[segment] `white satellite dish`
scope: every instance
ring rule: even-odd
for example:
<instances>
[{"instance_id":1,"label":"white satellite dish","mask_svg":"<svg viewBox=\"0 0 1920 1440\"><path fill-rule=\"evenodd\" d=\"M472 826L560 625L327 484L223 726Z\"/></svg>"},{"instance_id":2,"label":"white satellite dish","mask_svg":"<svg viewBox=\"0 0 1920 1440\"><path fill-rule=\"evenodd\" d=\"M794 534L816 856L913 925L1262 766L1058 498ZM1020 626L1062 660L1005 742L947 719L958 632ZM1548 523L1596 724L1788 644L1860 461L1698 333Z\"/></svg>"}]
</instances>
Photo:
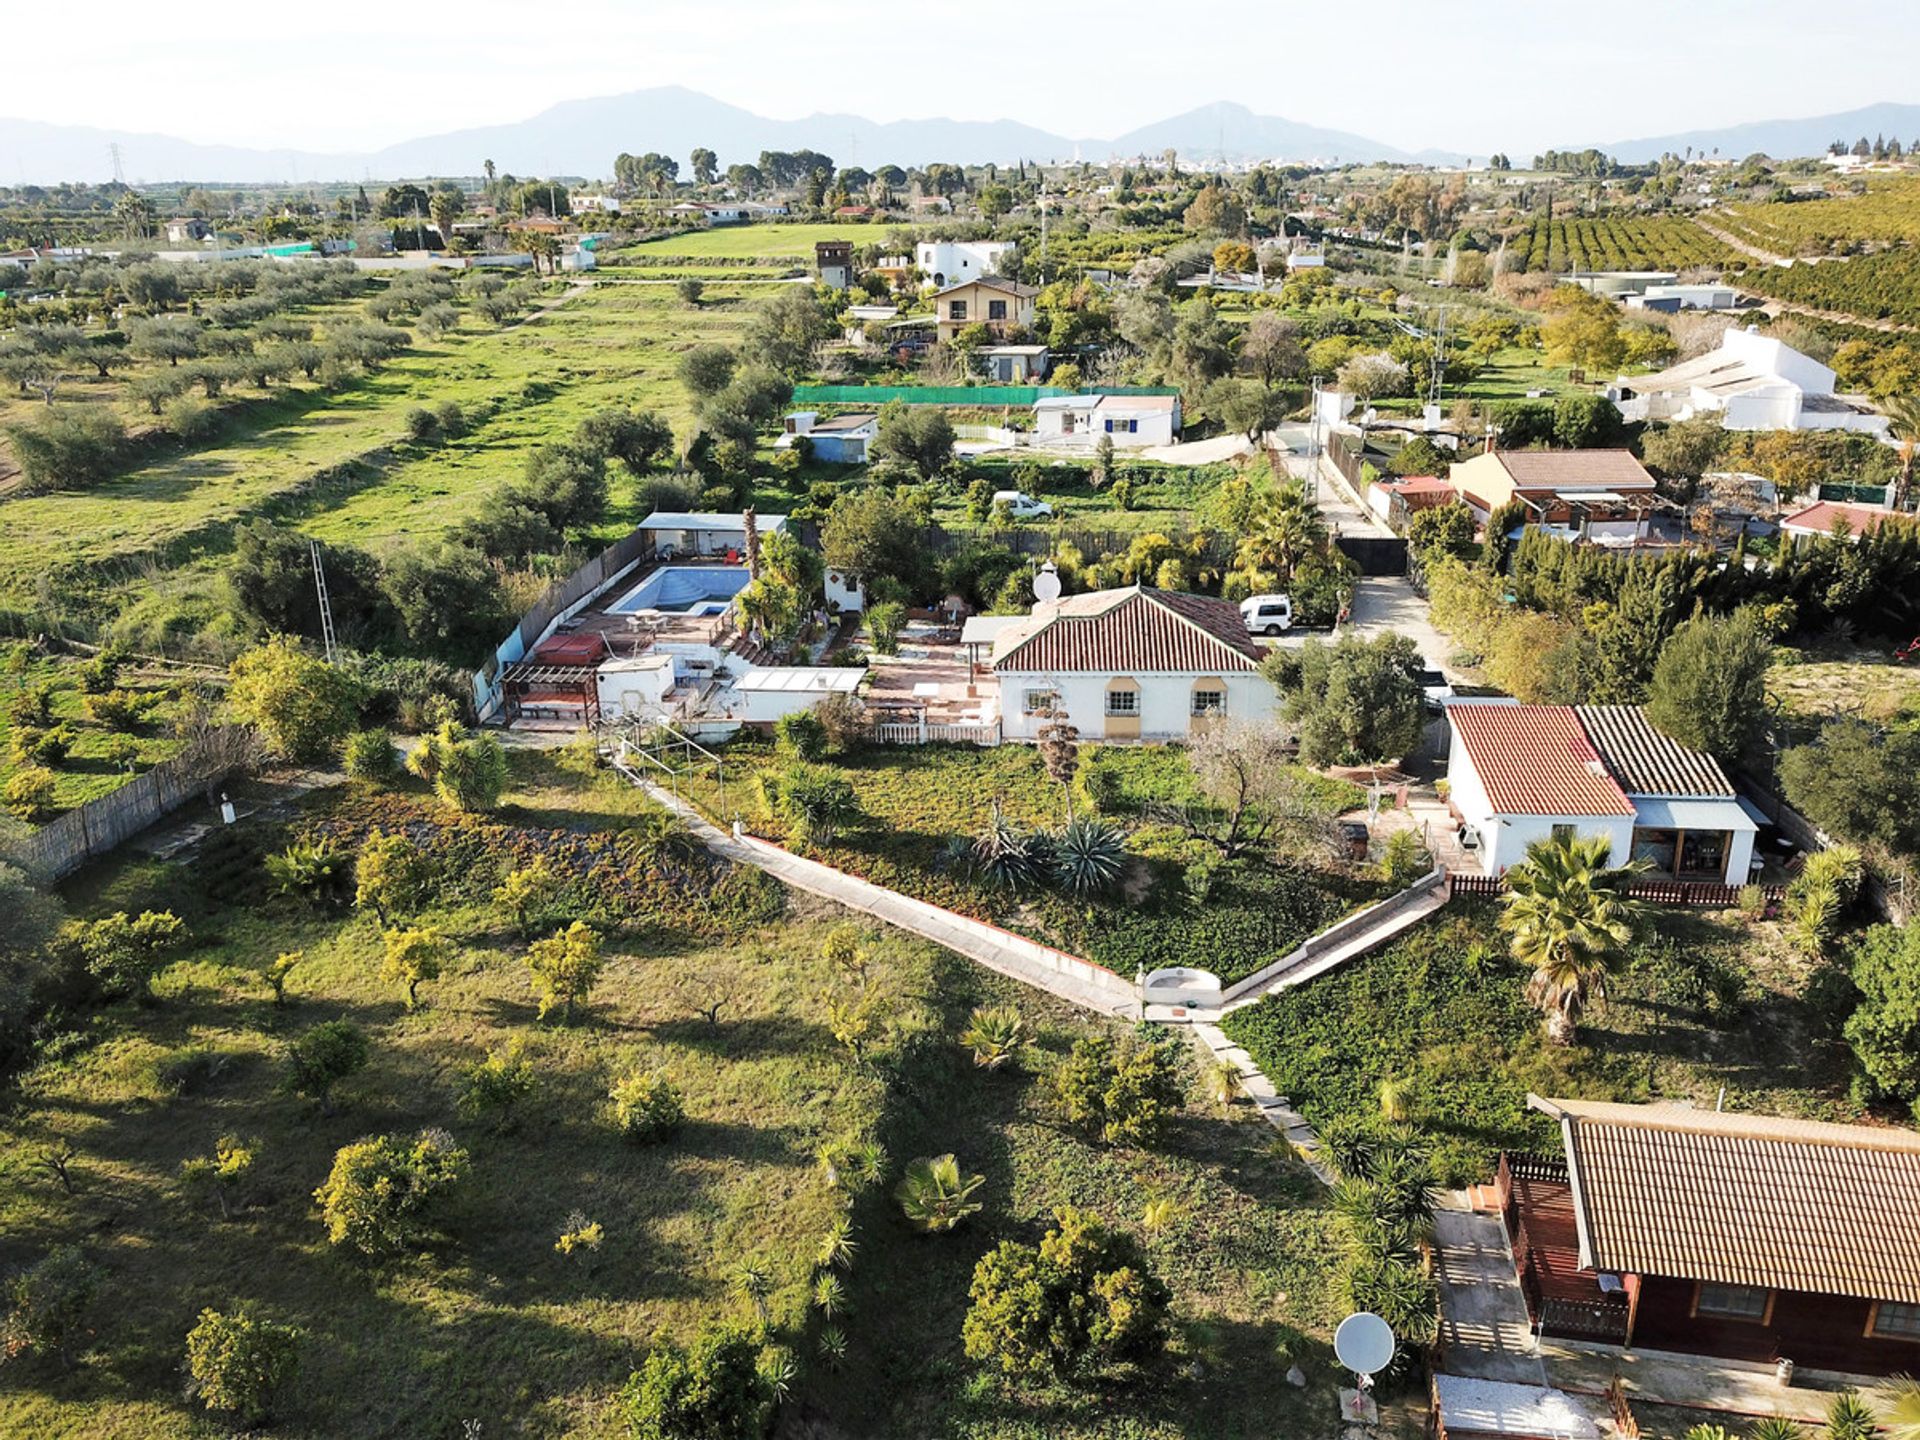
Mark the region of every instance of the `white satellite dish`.
<instances>
[{"instance_id":1,"label":"white satellite dish","mask_svg":"<svg viewBox=\"0 0 1920 1440\"><path fill-rule=\"evenodd\" d=\"M1032 589L1036 599L1043 603L1051 603L1060 597L1062 585L1053 563L1047 562L1034 577Z\"/></svg>"},{"instance_id":2,"label":"white satellite dish","mask_svg":"<svg viewBox=\"0 0 1920 1440\"><path fill-rule=\"evenodd\" d=\"M1335 1355L1341 1365L1366 1379L1383 1370L1392 1362L1395 1346L1392 1330L1384 1319L1370 1312L1358 1312L1344 1319L1336 1330L1334 1341Z\"/></svg>"}]
</instances>

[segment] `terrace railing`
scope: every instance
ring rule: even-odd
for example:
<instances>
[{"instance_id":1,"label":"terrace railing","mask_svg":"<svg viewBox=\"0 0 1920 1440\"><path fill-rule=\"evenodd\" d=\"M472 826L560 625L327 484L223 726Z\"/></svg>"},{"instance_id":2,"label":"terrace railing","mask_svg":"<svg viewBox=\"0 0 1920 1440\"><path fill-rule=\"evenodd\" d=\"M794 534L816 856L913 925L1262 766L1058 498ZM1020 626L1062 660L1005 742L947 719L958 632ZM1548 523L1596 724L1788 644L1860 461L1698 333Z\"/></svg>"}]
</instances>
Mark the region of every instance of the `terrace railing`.
<instances>
[{"instance_id":1,"label":"terrace railing","mask_svg":"<svg viewBox=\"0 0 1920 1440\"><path fill-rule=\"evenodd\" d=\"M1708 882L1644 879L1628 885L1624 891L1629 897L1660 905L1729 908L1738 904L1744 887ZM1451 873L1449 877L1450 893L1453 897L1466 896L1496 897L1506 892L1504 877L1475 874ZM1760 892L1768 903L1777 903L1785 896L1784 886L1763 886Z\"/></svg>"},{"instance_id":2,"label":"terrace railing","mask_svg":"<svg viewBox=\"0 0 1920 1440\"><path fill-rule=\"evenodd\" d=\"M996 746L1002 742L998 724L966 722L907 721L879 722L869 728L870 738L879 743L893 744L962 743L986 747Z\"/></svg>"}]
</instances>

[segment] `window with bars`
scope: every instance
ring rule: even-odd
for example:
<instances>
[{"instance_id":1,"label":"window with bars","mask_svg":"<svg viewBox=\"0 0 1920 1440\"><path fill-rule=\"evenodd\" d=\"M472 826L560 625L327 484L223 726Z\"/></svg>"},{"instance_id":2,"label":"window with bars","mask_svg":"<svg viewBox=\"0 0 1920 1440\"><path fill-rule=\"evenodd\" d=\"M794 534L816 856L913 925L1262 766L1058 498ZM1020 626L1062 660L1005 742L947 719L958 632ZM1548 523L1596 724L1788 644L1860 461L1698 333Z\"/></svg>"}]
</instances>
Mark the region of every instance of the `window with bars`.
<instances>
[{"instance_id":1,"label":"window with bars","mask_svg":"<svg viewBox=\"0 0 1920 1440\"><path fill-rule=\"evenodd\" d=\"M1226 693L1223 689L1213 688L1200 688L1192 692L1191 713L1195 716L1209 716L1224 713L1226 706Z\"/></svg>"},{"instance_id":2,"label":"window with bars","mask_svg":"<svg viewBox=\"0 0 1920 1440\"><path fill-rule=\"evenodd\" d=\"M1024 692L1023 701L1023 712L1028 715L1036 715L1048 713L1058 707L1059 696L1056 690L1034 689Z\"/></svg>"},{"instance_id":3,"label":"window with bars","mask_svg":"<svg viewBox=\"0 0 1920 1440\"><path fill-rule=\"evenodd\" d=\"M1139 691L1132 689L1117 689L1108 691L1106 695L1106 714L1110 716L1134 716L1139 713L1140 703Z\"/></svg>"}]
</instances>

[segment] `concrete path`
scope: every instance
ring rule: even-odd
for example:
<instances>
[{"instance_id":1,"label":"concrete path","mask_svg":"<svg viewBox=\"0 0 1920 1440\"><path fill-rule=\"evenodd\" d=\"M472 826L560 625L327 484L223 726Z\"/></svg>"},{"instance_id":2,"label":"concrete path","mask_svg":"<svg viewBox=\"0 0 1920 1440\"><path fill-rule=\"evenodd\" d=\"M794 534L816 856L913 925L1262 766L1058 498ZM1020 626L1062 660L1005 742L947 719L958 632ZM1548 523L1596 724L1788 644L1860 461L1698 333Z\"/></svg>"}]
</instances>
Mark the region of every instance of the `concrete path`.
<instances>
[{"instance_id":1,"label":"concrete path","mask_svg":"<svg viewBox=\"0 0 1920 1440\"><path fill-rule=\"evenodd\" d=\"M1223 1008L1226 1013L1258 1002L1267 995L1299 986L1385 944L1445 906L1448 901L1448 888L1443 884L1406 907L1356 933L1336 946L1281 970L1256 989L1230 1000Z\"/></svg>"},{"instance_id":2,"label":"concrete path","mask_svg":"<svg viewBox=\"0 0 1920 1440\"><path fill-rule=\"evenodd\" d=\"M1136 1013L1137 995L1133 983L1090 963L1028 939L885 888L753 837L728 835L671 792L629 774L653 799L681 818L712 851L733 862L759 868L785 884L867 914L959 953L997 972L1105 1015Z\"/></svg>"},{"instance_id":3,"label":"concrete path","mask_svg":"<svg viewBox=\"0 0 1920 1440\"><path fill-rule=\"evenodd\" d=\"M1452 1192L1435 1214L1435 1270L1440 1296L1442 1352L1447 1373L1475 1378L1544 1387L1549 1383L1546 1369L1534 1347L1526 1307L1501 1219L1470 1210L1463 1192Z\"/></svg>"},{"instance_id":4,"label":"concrete path","mask_svg":"<svg viewBox=\"0 0 1920 1440\"><path fill-rule=\"evenodd\" d=\"M1232 1067L1237 1073L1239 1086L1270 1125L1280 1132L1303 1162L1325 1185L1332 1186L1337 1178L1320 1153L1319 1140L1307 1121L1285 1097L1278 1095L1274 1086L1244 1049L1236 1045L1213 1023L1196 1023L1191 1027L1194 1039L1214 1062Z\"/></svg>"}]
</instances>

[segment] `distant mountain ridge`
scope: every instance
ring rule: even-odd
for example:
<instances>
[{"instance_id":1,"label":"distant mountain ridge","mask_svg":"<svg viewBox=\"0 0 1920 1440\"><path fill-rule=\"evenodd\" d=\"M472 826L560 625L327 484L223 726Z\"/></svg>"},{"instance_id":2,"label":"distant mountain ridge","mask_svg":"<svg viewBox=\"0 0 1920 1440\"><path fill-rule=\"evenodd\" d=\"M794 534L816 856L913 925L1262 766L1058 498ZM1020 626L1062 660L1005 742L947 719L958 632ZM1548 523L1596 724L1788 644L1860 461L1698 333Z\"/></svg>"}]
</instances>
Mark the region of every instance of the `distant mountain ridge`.
<instances>
[{"instance_id":1,"label":"distant mountain ridge","mask_svg":"<svg viewBox=\"0 0 1920 1440\"><path fill-rule=\"evenodd\" d=\"M1668 153L1715 154L1737 160L1757 152L1778 159L1821 155L1837 140L1851 147L1862 135L1871 142L1876 136L1900 140L1904 147L1920 135L1920 105L1885 102L1850 111L1805 118L1765 120L1594 146L1624 163L1645 163Z\"/></svg>"},{"instance_id":2,"label":"distant mountain ridge","mask_svg":"<svg viewBox=\"0 0 1920 1440\"><path fill-rule=\"evenodd\" d=\"M188 181L227 183L417 178L435 175L475 176L488 158L507 173L606 176L618 152L661 151L685 162L696 145L716 150L722 165L753 160L764 150L814 149L830 155L842 166L915 165L939 160L966 164L1085 160L1160 154L1169 147L1192 159L1331 161L1412 161L1417 157L1366 137L1254 113L1243 105L1220 102L1129 131L1113 139L1073 139L1015 121L961 121L939 118L878 122L851 114L827 113L780 121L681 87L671 86L559 103L526 120L419 137L368 152L340 153L209 145L161 135L0 119L0 182L42 184L111 178L110 146L118 144L127 174L137 182Z\"/></svg>"},{"instance_id":3,"label":"distant mountain ridge","mask_svg":"<svg viewBox=\"0 0 1920 1440\"><path fill-rule=\"evenodd\" d=\"M1448 165L1467 163L1467 154L1439 147L1410 152L1360 135L1256 113L1243 104L1219 101L1108 138L1070 138L1013 120L969 121L935 118L882 122L834 112L780 121L675 85L558 103L525 120L424 136L363 153L206 144L158 134L0 118L0 184L102 181L112 177L111 146L118 145L126 174L136 182L193 181L220 184L415 179L439 175L474 176L490 158L503 173L604 177L619 152L661 151L686 162L693 147L711 147L724 165L756 159L762 150L815 149L848 166L1084 160L1097 162L1174 150L1189 161L1408 162ZM1907 142L1920 136L1920 105L1885 103L1821 117L1761 121L1594 146L1631 164L1685 151L1741 157L1757 150L1781 158L1823 153L1831 142L1881 134Z\"/></svg>"}]
</instances>

